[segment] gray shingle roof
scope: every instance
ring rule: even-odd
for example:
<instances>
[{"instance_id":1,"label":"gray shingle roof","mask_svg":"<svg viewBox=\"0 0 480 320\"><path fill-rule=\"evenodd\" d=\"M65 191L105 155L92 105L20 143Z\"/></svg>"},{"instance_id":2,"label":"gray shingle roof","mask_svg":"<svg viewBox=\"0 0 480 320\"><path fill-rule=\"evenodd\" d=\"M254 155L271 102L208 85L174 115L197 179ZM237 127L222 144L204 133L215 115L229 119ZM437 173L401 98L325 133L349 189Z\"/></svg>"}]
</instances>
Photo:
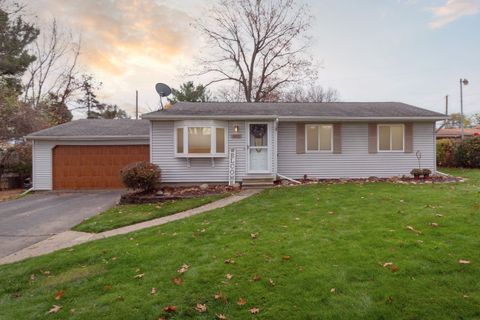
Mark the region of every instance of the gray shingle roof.
<instances>
[{"instance_id":1,"label":"gray shingle roof","mask_svg":"<svg viewBox=\"0 0 480 320\"><path fill-rule=\"evenodd\" d=\"M38 131L27 136L27 138L44 137L99 137L103 136L108 137L148 137L150 128L149 125L149 121L145 120L119 119L112 120L102 119L81 119L62 124L57 126Z\"/></svg>"},{"instance_id":2,"label":"gray shingle roof","mask_svg":"<svg viewBox=\"0 0 480 320\"><path fill-rule=\"evenodd\" d=\"M293 117L358 118L419 118L423 117L428 118L437 118L442 119L446 117L443 114L420 108L407 104L395 102L345 102L323 103L234 103L212 102L203 103L179 102L169 109L150 113L144 115L143 119L156 119L182 117L206 117L211 116L218 117L267 116L283 118Z\"/></svg>"}]
</instances>

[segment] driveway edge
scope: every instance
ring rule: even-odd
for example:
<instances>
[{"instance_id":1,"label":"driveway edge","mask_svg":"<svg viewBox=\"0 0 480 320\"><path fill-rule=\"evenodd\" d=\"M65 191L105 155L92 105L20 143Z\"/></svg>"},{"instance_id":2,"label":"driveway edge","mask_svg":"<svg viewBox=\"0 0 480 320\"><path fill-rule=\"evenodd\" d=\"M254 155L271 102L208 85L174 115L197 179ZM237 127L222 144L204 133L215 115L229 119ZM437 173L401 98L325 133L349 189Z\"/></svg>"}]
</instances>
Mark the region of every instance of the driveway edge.
<instances>
[{"instance_id":1,"label":"driveway edge","mask_svg":"<svg viewBox=\"0 0 480 320\"><path fill-rule=\"evenodd\" d=\"M231 196L208 204L171 215L131 225L95 234L75 231L66 231L55 235L28 247L0 259L0 265L12 263L20 261L29 258L43 255L91 241L129 233L151 227L165 224L174 221L186 218L215 209L224 207L247 198L261 191L261 189L247 189Z\"/></svg>"}]
</instances>

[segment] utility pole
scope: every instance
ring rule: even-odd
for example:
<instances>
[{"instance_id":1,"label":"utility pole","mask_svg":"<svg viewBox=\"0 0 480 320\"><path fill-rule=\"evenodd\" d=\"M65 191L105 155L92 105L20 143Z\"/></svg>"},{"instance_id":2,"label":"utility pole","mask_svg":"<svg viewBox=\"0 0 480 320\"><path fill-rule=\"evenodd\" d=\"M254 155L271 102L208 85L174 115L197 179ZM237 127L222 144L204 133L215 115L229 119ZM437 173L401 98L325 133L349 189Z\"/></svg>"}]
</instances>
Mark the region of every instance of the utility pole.
<instances>
[{"instance_id":1,"label":"utility pole","mask_svg":"<svg viewBox=\"0 0 480 320\"><path fill-rule=\"evenodd\" d=\"M138 121L138 90L136 90L136 110L135 115L136 113L136 118Z\"/></svg>"},{"instance_id":2,"label":"utility pole","mask_svg":"<svg viewBox=\"0 0 480 320\"><path fill-rule=\"evenodd\" d=\"M445 115L448 116L448 109L449 97L447 94L445 97ZM443 126L447 127L448 121L448 119L445 119L445 125Z\"/></svg>"}]
</instances>

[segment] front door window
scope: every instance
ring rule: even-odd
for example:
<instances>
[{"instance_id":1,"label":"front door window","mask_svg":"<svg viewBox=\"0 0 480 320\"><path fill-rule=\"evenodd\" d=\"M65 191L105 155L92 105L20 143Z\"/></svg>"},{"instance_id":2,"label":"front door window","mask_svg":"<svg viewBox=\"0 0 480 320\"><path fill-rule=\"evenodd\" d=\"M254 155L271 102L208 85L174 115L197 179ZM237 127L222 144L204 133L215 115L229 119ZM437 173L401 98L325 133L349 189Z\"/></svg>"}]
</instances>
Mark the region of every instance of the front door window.
<instances>
[{"instance_id":1,"label":"front door window","mask_svg":"<svg viewBox=\"0 0 480 320\"><path fill-rule=\"evenodd\" d=\"M254 124L249 124L249 137L248 146L249 168L249 172L269 172L269 160L270 156L269 145L269 140L268 123L256 123Z\"/></svg>"}]
</instances>

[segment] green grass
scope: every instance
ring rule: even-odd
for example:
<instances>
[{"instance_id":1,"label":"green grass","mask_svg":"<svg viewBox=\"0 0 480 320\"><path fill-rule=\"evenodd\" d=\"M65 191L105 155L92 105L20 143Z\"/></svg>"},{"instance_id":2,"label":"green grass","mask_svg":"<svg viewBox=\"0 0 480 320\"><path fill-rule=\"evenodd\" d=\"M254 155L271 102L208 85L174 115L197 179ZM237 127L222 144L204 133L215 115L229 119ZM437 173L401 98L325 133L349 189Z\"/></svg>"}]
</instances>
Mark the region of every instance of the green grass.
<instances>
[{"instance_id":1,"label":"green grass","mask_svg":"<svg viewBox=\"0 0 480 320\"><path fill-rule=\"evenodd\" d=\"M118 228L129 225L166 216L186 210L198 207L223 198L230 194L219 194L179 200L174 200L153 204L129 205L118 205L90 218L85 220L76 226L72 228L72 230L84 232L97 233Z\"/></svg>"},{"instance_id":2,"label":"green grass","mask_svg":"<svg viewBox=\"0 0 480 320\"><path fill-rule=\"evenodd\" d=\"M232 319L480 319L480 258L479 241L480 219L480 170L466 170L461 173L469 178L468 182L456 184L402 185L383 183L302 186L270 189L238 203L187 219L124 235L93 242L15 264L0 267L0 319L131 319L212 319L220 312ZM171 278L181 276L176 272L184 262L191 267L182 275L183 285L172 284ZM196 303L206 303L208 310L201 314L194 310ZM177 311L169 316L162 310L166 305L176 305ZM57 314L45 314L53 304L63 307ZM391 262L398 266L397 273L383 267L384 262ZM221 291L228 301L215 300L213 295ZM66 292L60 300L55 300L54 293L62 289ZM251 315L247 310L253 307L261 308L257 315ZM240 306L235 303L240 296L247 300L246 305ZM459 259L471 260L471 264L458 264ZM157 288L157 294L150 295L151 287ZM236 263L226 264L225 259L233 259ZM234 276L229 281L225 277L227 272ZM410 231L406 226L410 226L422 233ZM261 276L260 281L252 281L255 275ZM438 223L438 227L431 227L432 222ZM271 277L276 286L268 283ZM133 278L143 273L143 278ZM252 240L251 233L258 235Z\"/></svg>"}]
</instances>

